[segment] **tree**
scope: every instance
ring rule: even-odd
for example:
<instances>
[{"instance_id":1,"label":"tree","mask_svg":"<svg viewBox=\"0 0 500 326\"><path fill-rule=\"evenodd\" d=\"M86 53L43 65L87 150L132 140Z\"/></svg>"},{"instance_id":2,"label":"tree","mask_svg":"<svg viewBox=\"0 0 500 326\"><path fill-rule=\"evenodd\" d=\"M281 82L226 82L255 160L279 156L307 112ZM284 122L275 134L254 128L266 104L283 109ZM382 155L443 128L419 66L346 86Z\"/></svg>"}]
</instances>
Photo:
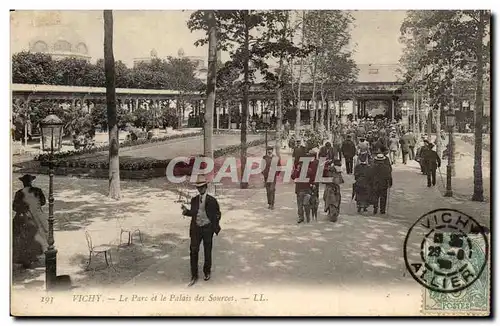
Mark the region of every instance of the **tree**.
<instances>
[{"instance_id":1,"label":"tree","mask_svg":"<svg viewBox=\"0 0 500 326\"><path fill-rule=\"evenodd\" d=\"M219 10L214 12L217 23L217 32L218 48L229 51L231 60L235 63L235 66L241 68L243 76L243 90L242 103L241 126L241 140L240 153L242 170L245 168L247 160L247 130L249 103L249 91L250 85L254 79L255 68L250 67L250 60L259 60L260 58L251 55L251 49L255 44L258 38L253 35L258 33L258 27L262 27L263 18L259 12L252 10ZM187 24L190 30L208 30L207 22L204 18L204 12L200 11L196 11L191 16ZM196 46L208 44L208 37L195 41ZM248 183L241 179L240 188L244 189L248 188Z\"/></svg>"},{"instance_id":2,"label":"tree","mask_svg":"<svg viewBox=\"0 0 500 326\"><path fill-rule=\"evenodd\" d=\"M23 52L17 53L12 56L12 83L29 84L55 84L55 65L50 55L41 53L32 53L24 51Z\"/></svg>"},{"instance_id":3,"label":"tree","mask_svg":"<svg viewBox=\"0 0 500 326\"><path fill-rule=\"evenodd\" d=\"M409 64L409 60L403 61L406 65L405 74L406 80L421 79L422 87L429 96L430 105L438 110L445 107L449 106L453 98L452 93L455 77L464 72L470 74L476 78L475 134L474 193L471 200L478 201L483 201L482 164L483 94L484 70L489 68L489 24L487 11L451 10L447 11L437 11L409 12L402 26L401 31L408 52L417 49L416 64Z\"/></svg>"},{"instance_id":4,"label":"tree","mask_svg":"<svg viewBox=\"0 0 500 326\"><path fill-rule=\"evenodd\" d=\"M213 158L212 135L213 137L213 123L215 103L217 67L217 29L214 11L207 11L206 16L208 28L209 45L208 54L208 63L207 86L207 93L205 109L204 134L204 152L205 156Z\"/></svg>"},{"instance_id":5,"label":"tree","mask_svg":"<svg viewBox=\"0 0 500 326\"><path fill-rule=\"evenodd\" d=\"M120 178L119 155L119 132L117 122L116 100L114 60L113 47L113 14L111 10L104 10L104 54L106 82L106 96L108 123L109 143L109 197L118 200L120 199Z\"/></svg>"}]
</instances>

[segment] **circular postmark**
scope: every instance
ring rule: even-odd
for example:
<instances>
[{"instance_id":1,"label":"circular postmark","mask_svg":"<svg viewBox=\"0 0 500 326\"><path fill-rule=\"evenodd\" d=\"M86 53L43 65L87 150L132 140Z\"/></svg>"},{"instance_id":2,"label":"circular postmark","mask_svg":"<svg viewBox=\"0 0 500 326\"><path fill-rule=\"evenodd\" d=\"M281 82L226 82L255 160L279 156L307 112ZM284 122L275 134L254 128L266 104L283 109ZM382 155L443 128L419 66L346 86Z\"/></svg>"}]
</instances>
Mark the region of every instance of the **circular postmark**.
<instances>
[{"instance_id":1,"label":"circular postmark","mask_svg":"<svg viewBox=\"0 0 500 326\"><path fill-rule=\"evenodd\" d=\"M404 242L404 258L407 269L415 280L423 286L433 291L445 293L453 293L462 291L474 283L480 276L487 264L489 248L488 240L481 225L471 217L464 213L454 209L436 209L423 215L410 227Z\"/></svg>"}]
</instances>

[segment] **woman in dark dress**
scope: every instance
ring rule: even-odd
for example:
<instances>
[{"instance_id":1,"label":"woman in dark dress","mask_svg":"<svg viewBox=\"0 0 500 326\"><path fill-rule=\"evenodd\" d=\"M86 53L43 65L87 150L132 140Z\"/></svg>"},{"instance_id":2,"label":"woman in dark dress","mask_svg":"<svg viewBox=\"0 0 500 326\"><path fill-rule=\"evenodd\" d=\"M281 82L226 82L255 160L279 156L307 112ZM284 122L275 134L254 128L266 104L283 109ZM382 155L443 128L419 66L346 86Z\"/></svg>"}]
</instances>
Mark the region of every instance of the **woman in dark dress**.
<instances>
[{"instance_id":1,"label":"woman in dark dress","mask_svg":"<svg viewBox=\"0 0 500 326\"><path fill-rule=\"evenodd\" d=\"M36 177L28 174L20 178L23 184L23 189L18 190L15 195L13 203L13 208L15 215L13 221L13 263L20 264L25 268L29 268L34 263L38 261L38 256L42 254L47 246L47 221L43 216L41 209L46 203L45 197L41 189L31 185Z\"/></svg>"}]
</instances>

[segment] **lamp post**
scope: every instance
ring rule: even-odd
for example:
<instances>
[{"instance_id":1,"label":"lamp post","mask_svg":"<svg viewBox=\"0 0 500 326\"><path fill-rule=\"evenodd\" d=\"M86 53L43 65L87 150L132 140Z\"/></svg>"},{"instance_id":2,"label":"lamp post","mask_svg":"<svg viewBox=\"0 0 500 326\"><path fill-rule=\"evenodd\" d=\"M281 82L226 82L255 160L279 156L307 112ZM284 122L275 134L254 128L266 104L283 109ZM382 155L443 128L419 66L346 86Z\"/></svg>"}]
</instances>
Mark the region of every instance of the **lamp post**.
<instances>
[{"instance_id":1,"label":"lamp post","mask_svg":"<svg viewBox=\"0 0 500 326\"><path fill-rule=\"evenodd\" d=\"M266 149L267 151L268 143L268 127L270 123L270 111L266 109L266 110L262 112L262 117L265 128L265 143Z\"/></svg>"},{"instance_id":2,"label":"lamp post","mask_svg":"<svg viewBox=\"0 0 500 326\"><path fill-rule=\"evenodd\" d=\"M54 287L57 276L57 251L54 245L54 204L53 187L54 165L54 152L59 150L61 148L62 138L63 121L58 117L50 112L48 116L43 119L40 123L42 140L42 150L49 152L49 197L48 201L49 205L48 228L48 248L45 254L46 282L46 289L49 290Z\"/></svg>"},{"instance_id":3,"label":"lamp post","mask_svg":"<svg viewBox=\"0 0 500 326\"><path fill-rule=\"evenodd\" d=\"M445 122L448 129L448 151L447 174L447 183L446 188L445 197L452 197L453 195L451 182L452 174L452 166L453 144L453 131L455 124L455 115L453 110L449 110L445 117Z\"/></svg>"}]
</instances>

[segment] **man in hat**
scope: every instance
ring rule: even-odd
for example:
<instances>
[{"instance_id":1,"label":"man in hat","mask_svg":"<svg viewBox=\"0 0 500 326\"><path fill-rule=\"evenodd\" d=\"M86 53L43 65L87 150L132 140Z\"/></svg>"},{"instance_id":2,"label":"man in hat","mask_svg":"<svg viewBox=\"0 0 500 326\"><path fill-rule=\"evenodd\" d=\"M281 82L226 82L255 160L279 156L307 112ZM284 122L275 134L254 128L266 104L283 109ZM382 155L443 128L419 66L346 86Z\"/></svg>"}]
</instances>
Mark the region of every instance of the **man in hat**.
<instances>
[{"instance_id":1,"label":"man in hat","mask_svg":"<svg viewBox=\"0 0 500 326\"><path fill-rule=\"evenodd\" d=\"M352 174L353 172L353 159L356 154L356 147L354 143L350 134L348 134L345 141L342 144L341 152L345 160L346 168L346 173L348 174Z\"/></svg>"},{"instance_id":2,"label":"man in hat","mask_svg":"<svg viewBox=\"0 0 500 326\"><path fill-rule=\"evenodd\" d=\"M294 166L296 166L298 164L301 157L305 157L307 156L306 149L301 140L299 139L296 140L296 145L293 151L292 156L294 160Z\"/></svg>"},{"instance_id":3,"label":"man in hat","mask_svg":"<svg viewBox=\"0 0 500 326\"><path fill-rule=\"evenodd\" d=\"M415 159L418 163L419 161L421 172L422 174L427 175L426 167L424 163L424 159L426 156L426 152L428 148L429 141L426 138L422 137L422 139L423 145L417 149L416 157Z\"/></svg>"},{"instance_id":4,"label":"man in hat","mask_svg":"<svg viewBox=\"0 0 500 326\"><path fill-rule=\"evenodd\" d=\"M198 258L201 241L203 241L204 253L205 260L203 268L204 276L204 280L208 281L211 276L212 241L214 232L217 236L221 229L219 222L221 218L220 208L217 199L207 194L207 182L206 177L202 175L198 175L197 183L195 184L199 194L191 199L190 210L182 204L183 215L191 217L190 229L189 232L191 241L190 246L191 279L189 286L195 285L198 279Z\"/></svg>"},{"instance_id":5,"label":"man in hat","mask_svg":"<svg viewBox=\"0 0 500 326\"><path fill-rule=\"evenodd\" d=\"M273 173L275 174L269 178L269 174L271 165L273 158L278 158L273 155L273 149L272 145L267 147L266 155L263 156L264 169L262 173L264 177L265 186L266 190L268 206L269 209L274 209L275 197L276 185L277 173Z\"/></svg>"},{"instance_id":6,"label":"man in hat","mask_svg":"<svg viewBox=\"0 0 500 326\"><path fill-rule=\"evenodd\" d=\"M436 186L436 171L441 165L441 160L439 156L435 150L433 150L434 144L432 143L428 143L427 148L424 152L423 161L427 175L427 187Z\"/></svg>"},{"instance_id":7,"label":"man in hat","mask_svg":"<svg viewBox=\"0 0 500 326\"><path fill-rule=\"evenodd\" d=\"M379 206L380 208L380 213L385 215L386 209L388 188L392 187L392 168L390 163L387 157L383 153L377 154L369 172L369 177L372 193L373 202L374 208L374 214L377 214Z\"/></svg>"}]
</instances>

